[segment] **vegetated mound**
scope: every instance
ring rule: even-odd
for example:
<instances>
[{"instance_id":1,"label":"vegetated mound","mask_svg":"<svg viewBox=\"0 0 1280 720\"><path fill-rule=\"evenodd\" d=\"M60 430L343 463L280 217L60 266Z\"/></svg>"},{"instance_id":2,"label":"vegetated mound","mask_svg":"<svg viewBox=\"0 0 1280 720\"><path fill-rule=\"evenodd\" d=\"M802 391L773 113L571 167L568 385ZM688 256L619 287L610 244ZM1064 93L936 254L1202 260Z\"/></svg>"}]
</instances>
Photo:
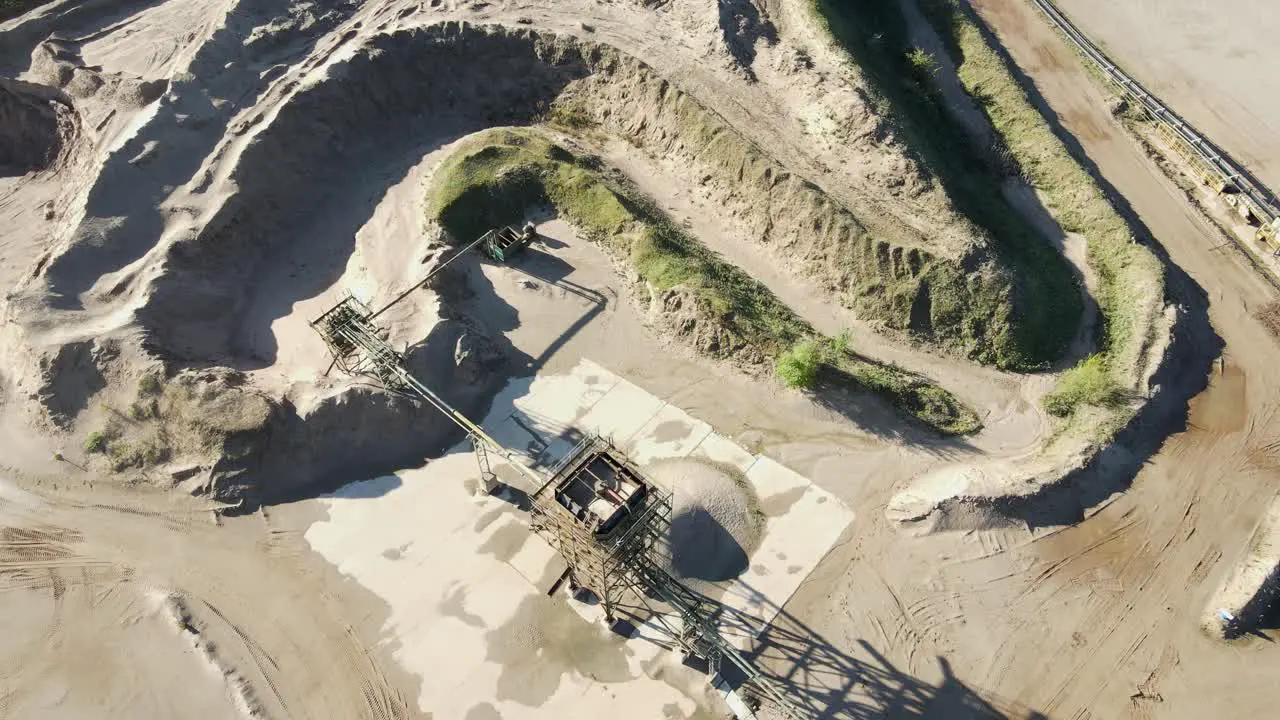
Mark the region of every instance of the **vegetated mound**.
<instances>
[{"instance_id":1,"label":"vegetated mound","mask_svg":"<svg viewBox=\"0 0 1280 720\"><path fill-rule=\"evenodd\" d=\"M19 174L46 169L55 163L62 151L74 141L79 131L79 120L69 98L54 89L22 81L0 78L0 174Z\"/></svg>"},{"instance_id":2,"label":"vegetated mound","mask_svg":"<svg viewBox=\"0 0 1280 720\"><path fill-rule=\"evenodd\" d=\"M789 384L807 387L816 386L830 393L852 388L869 391L889 401L904 412L944 435L967 435L978 431L983 425L974 410L959 401L956 397L924 376L894 366L864 358L849 350L847 337L839 337L823 343L812 341L795 346L779 360L779 372ZM794 380L787 378L788 373L800 375Z\"/></svg>"},{"instance_id":3,"label":"vegetated mound","mask_svg":"<svg viewBox=\"0 0 1280 720\"><path fill-rule=\"evenodd\" d=\"M812 184L785 170L723 121L645 65L609 47L529 30L450 23L379 36L313 86L300 90L245 150L233 174L236 191L196 236L176 243L166 254L166 269L139 315L157 340L184 356L200 356L225 345L243 303L240 278L253 275L260 260L292 233L288 225L343 188L348 163L401 153L430 136L455 137L500 124L524 124L548 112L567 121L599 125L656 154L684 161L690 173L709 177L725 209L798 274L836 295L870 321L956 346L979 360L1010 366L1028 365L1030 354L1016 345L1012 279L976 246L960 258L938 257L925 249L871 236L865 225ZM215 276L206 269L228 263L232 270ZM427 128L417 119L432 118Z\"/></svg>"},{"instance_id":4,"label":"vegetated mound","mask_svg":"<svg viewBox=\"0 0 1280 720\"><path fill-rule=\"evenodd\" d=\"M953 57L963 89L975 98L1022 176L1042 193L1063 230L1087 238L1088 260L1099 281L1095 295L1103 319L1097 353L1062 375L1057 387L1043 399L1048 412L1067 418L1065 428L1042 453L1021 463L1000 462L946 469L920 478L889 502L888 516L904 523L963 529L1000 519L1034 527L1079 522L1090 508L1126 487L1143 460L1129 448L1151 444L1151 428L1168 426L1163 419L1185 408L1185 348L1198 341L1174 306L1166 307L1164 269L1152 249L1135 240L1131 230L1084 168L1074 159L1027 96L1004 57L987 40L972 11L954 0L922 0L921 7Z\"/></svg>"},{"instance_id":5,"label":"vegetated mound","mask_svg":"<svg viewBox=\"0 0 1280 720\"><path fill-rule=\"evenodd\" d=\"M457 241L478 237L490 228L523 222L527 208L551 205L615 258L635 278L636 295L651 321L710 357L731 361L752 371L775 366L784 381L794 386L813 387L817 369L826 367L828 383L874 392L938 431L949 434L968 433L980 427L976 415L949 393L925 379L894 367L870 363L849 352L844 343L821 337L764 286L678 228L665 214L622 177L591 156L575 154L535 131L492 130L465 143L438 166L428 195L429 211ZM798 361L810 364L794 377L785 372Z\"/></svg>"},{"instance_id":6,"label":"vegetated mound","mask_svg":"<svg viewBox=\"0 0 1280 720\"><path fill-rule=\"evenodd\" d=\"M855 64L875 103L894 133L919 155L921 168L944 189L957 211L987 234L990 248L1012 277L1013 289L1010 349L1016 355L999 361L1002 366L1024 368L1056 361L1074 337L1084 310L1077 283L1064 256L1026 219L1006 196L1006 182L1020 173L998 134L987 148L979 145L960 121L942 91L938 75L944 71L928 53L914 45L901 4L876 0L819 0L813 3L817 16Z\"/></svg>"},{"instance_id":7,"label":"vegetated mound","mask_svg":"<svg viewBox=\"0 0 1280 720\"><path fill-rule=\"evenodd\" d=\"M458 242L478 237L491 228L520 222L528 208L550 204L638 276L648 297L641 299L657 320L706 355L747 365L762 365L814 331L760 283L719 258L681 230L620 176L608 176L597 158L576 155L536 133L524 131L492 131L465 145L438 167L428 198L429 211Z\"/></svg>"},{"instance_id":8,"label":"vegetated mound","mask_svg":"<svg viewBox=\"0 0 1280 720\"><path fill-rule=\"evenodd\" d=\"M748 570L750 556L761 540L765 518L753 489L742 474L734 469L708 461L684 458L655 463L645 471L660 485L671 488L672 500L670 543L670 563L676 577L683 579L720 582L731 580Z\"/></svg>"},{"instance_id":9,"label":"vegetated mound","mask_svg":"<svg viewBox=\"0 0 1280 720\"><path fill-rule=\"evenodd\" d=\"M1034 105L999 52L989 44L973 14L954 0L924 0L921 6L957 61L957 75L966 92L978 99L1010 162L1016 164L1019 174L1044 195L1063 231L1086 237L1089 263L1098 276L1099 288L1095 298L1104 321L1099 342L1102 358L1092 362L1102 365L1122 392L1143 392L1143 383L1156 372L1169 326L1166 320L1164 268L1150 248L1135 240L1133 232L1089 173L1075 160ZM1106 399L1106 392L1095 394Z\"/></svg>"}]
</instances>

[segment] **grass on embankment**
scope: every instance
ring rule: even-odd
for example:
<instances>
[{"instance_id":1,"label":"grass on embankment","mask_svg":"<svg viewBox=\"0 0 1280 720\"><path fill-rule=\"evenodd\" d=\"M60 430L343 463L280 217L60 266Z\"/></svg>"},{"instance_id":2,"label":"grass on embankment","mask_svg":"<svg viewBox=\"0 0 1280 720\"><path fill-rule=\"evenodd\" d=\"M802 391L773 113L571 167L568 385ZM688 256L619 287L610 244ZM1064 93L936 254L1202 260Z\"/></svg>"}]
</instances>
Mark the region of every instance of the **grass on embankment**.
<instances>
[{"instance_id":1,"label":"grass on embankment","mask_svg":"<svg viewBox=\"0 0 1280 720\"><path fill-rule=\"evenodd\" d=\"M1003 186L1011 172L1000 148L976 148L964 127L952 116L934 78L936 67L928 55L911 44L907 23L896 0L810 0L815 16L860 69L877 110L888 119L922 169L932 174L949 196L956 210L988 234L999 262L1009 272L1016 289L1012 313L1012 344L997 351L994 364L1008 370L1029 370L1045 368L1062 355L1076 332L1084 308L1069 264L1004 197Z\"/></svg>"},{"instance_id":2,"label":"grass on embankment","mask_svg":"<svg viewBox=\"0 0 1280 720\"><path fill-rule=\"evenodd\" d=\"M850 385L870 391L891 401L895 406L944 434L957 435L969 434L981 428L981 421L973 411L959 402L949 393L921 376L887 365L866 360L850 351L847 335L834 338L815 338L795 345L777 359L777 374L790 387L820 387L823 383Z\"/></svg>"},{"instance_id":3,"label":"grass on embankment","mask_svg":"<svg viewBox=\"0 0 1280 720\"><path fill-rule=\"evenodd\" d=\"M1027 96L1000 54L988 43L974 17L954 0L918 0L924 12L941 36L955 61L960 81L999 133L1025 178L1040 191L1063 230L1087 238L1088 260L1098 277L1096 297L1103 320L1098 354L1064 375L1055 391L1046 398L1046 408L1066 417L1082 406L1110 407L1125 416L1122 393L1135 391L1142 359L1153 340L1153 327L1162 310L1164 294L1163 268L1151 250L1133 241L1130 229L1085 169L1074 159Z\"/></svg>"},{"instance_id":4,"label":"grass on embankment","mask_svg":"<svg viewBox=\"0 0 1280 720\"><path fill-rule=\"evenodd\" d=\"M657 295L679 286L692 292L704 316L714 318L724 337L715 354L726 359L745 346L757 350L769 358L814 332L758 282L739 269L724 262L680 230L638 192L605 175L597 159L575 155L533 132L491 131L480 140L457 151L441 165L429 195L429 207L443 227L458 241L478 237L493 227L521 222L528 207L550 204L592 240L620 258L624 258Z\"/></svg>"},{"instance_id":5,"label":"grass on embankment","mask_svg":"<svg viewBox=\"0 0 1280 720\"><path fill-rule=\"evenodd\" d=\"M720 359L752 358L767 364L811 345L825 347L833 344L790 310L761 283L722 259L679 229L659 208L619 177L609 174L596 158L576 155L533 131L493 130L458 149L438 167L428 197L429 213L459 242L478 237L492 227L520 223L529 207L550 204L588 238L628 264L656 295L679 289L692 295L699 326L711 326L715 343L697 343L700 350ZM980 426L974 413L944 390L896 368L876 365L880 377L866 369L862 380L854 370L874 366L845 352L839 360L826 353L814 359L814 366L841 370L897 407L943 433L970 432ZM792 386L813 386L813 378L797 384L778 365L781 377ZM935 401L927 406L917 399L923 394Z\"/></svg>"}]
</instances>

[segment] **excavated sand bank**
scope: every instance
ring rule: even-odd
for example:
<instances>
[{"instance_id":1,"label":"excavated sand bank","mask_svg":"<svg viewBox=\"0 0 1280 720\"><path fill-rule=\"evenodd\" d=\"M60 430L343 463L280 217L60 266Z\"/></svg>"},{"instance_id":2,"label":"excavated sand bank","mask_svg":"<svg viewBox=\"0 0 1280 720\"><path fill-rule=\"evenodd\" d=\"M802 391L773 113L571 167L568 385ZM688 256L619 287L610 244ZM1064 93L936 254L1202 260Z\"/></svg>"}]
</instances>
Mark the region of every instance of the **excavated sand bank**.
<instances>
[{"instance_id":1,"label":"excavated sand bank","mask_svg":"<svg viewBox=\"0 0 1280 720\"><path fill-rule=\"evenodd\" d=\"M368 162L370 153L392 158L429 138L452 138L494 125L527 123L551 103L585 109L604 125L657 154L683 160L718 188L724 203L769 250L790 258L795 270L887 327L929 329L941 339L959 341L972 354L985 344L1003 342L1008 321L1008 279L975 247L959 258L943 259L926 250L871 237L862 224L810 183L787 172L717 118L644 65L607 47L530 31L450 23L377 37L320 83L295 95L244 151L230 179L238 189L191 240L174 244L167 254L165 275L157 279L139 318L162 351L183 358L207 357L226 347L239 318L243 281L314 205L342 191L347 162ZM50 269L51 284L58 283L63 260ZM458 73L436 73L442 64L464 68ZM209 273L210 267L231 268L231 272ZM293 179L306 176L311 182L301 187ZM966 318L983 316L982 326Z\"/></svg>"},{"instance_id":2,"label":"excavated sand bank","mask_svg":"<svg viewBox=\"0 0 1280 720\"><path fill-rule=\"evenodd\" d=\"M1280 498L1272 504L1250 539L1243 556L1236 563L1206 606L1201 625L1209 632L1231 639L1256 630L1264 619L1275 613L1277 601L1280 597ZM1228 622L1219 613L1226 610L1234 619Z\"/></svg>"},{"instance_id":3,"label":"excavated sand bank","mask_svg":"<svg viewBox=\"0 0 1280 720\"><path fill-rule=\"evenodd\" d=\"M287 94L273 110L237 117L190 184L154 209L154 201L116 181L144 168L155 182L192 166L190 156L174 158L136 137L106 163L84 219L18 300L24 309L47 303L63 324L85 316L110 323L130 308L133 324L113 331L125 347L142 341L140 356L162 360L170 374L184 367L226 366L243 373L270 367L279 361L270 325L298 303L339 281L350 249L343 227L313 223L317 211L359 192L369 167L397 167L440 144L493 125L529 123L553 106L561 110L589 107L590 121L694 169L769 251L793 258L792 269L888 327L930 329L938 337L974 348L1001 340L1007 328L1009 282L976 245L950 258L871 236L861 222L813 185L783 169L719 118L640 62L604 45L529 30L450 22L375 36L335 61L314 82L272 90ZM382 457L405 436L368 429L397 423L404 404L366 391L345 390L318 400L281 396L276 388L263 388L276 410L262 429L261 451L218 472L207 485L225 500L255 497L253 477L271 475L281 497L319 468L353 469L343 456ZM90 380L63 371L56 384L35 372L39 395L57 396L59 383L92 387L94 375L135 380L128 372L78 365ZM56 355L68 332L48 333L53 318L39 312L24 313L30 341ZM424 377L443 387L461 386L456 402L477 402L487 390L453 382L454 363L431 364ZM324 419L334 405L367 408L367 425ZM340 445L339 437L353 441L344 456L318 452L313 462L297 462L301 448ZM189 150L206 143L188 134L205 126L177 114ZM413 447L418 456L449 428L423 419L434 430ZM170 92L159 104L161 114L184 109L183 93ZM228 50L214 42L194 62L212 65ZM302 257L313 255L285 278L277 269L285 259ZM120 215L106 222L94 215L98 205ZM217 131L219 116L206 112L201 122ZM432 343L411 335L395 340L411 345ZM983 324L965 320L982 314Z\"/></svg>"}]
</instances>

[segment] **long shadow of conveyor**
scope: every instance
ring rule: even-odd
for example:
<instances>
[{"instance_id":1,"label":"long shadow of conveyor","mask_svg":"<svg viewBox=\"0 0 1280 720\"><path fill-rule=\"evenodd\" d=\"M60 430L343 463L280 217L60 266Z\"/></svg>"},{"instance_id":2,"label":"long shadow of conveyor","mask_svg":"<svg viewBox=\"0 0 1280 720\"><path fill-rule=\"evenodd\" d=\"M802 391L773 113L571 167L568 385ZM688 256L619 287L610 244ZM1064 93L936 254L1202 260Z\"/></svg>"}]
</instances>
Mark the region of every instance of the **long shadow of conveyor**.
<instances>
[{"instance_id":1,"label":"long shadow of conveyor","mask_svg":"<svg viewBox=\"0 0 1280 720\"><path fill-rule=\"evenodd\" d=\"M903 671L867 640L857 639L855 647L841 648L744 581L698 585L719 599L688 589L708 607L714 623L731 645L747 647L741 654L760 674L760 678L785 698L797 720L868 720L884 718L939 718L967 720L1047 720L1047 716L1008 699L997 697L968 686L955 675L947 659L937 657L940 681L932 682ZM625 601L616 613L626 621L615 626L615 631L632 638L631 642L650 642L672 652L680 648L675 640L664 637L650 619L651 612L665 607L656 595ZM719 663L720 676L739 691L739 696L763 698L758 681L749 681L729 660ZM685 664L701 671L709 671L704 661L691 657ZM651 559L661 565L666 561L657 549ZM644 625L649 630L633 634L632 629ZM762 717L780 717L779 713L767 713Z\"/></svg>"},{"instance_id":2,"label":"long shadow of conveyor","mask_svg":"<svg viewBox=\"0 0 1280 720\"><path fill-rule=\"evenodd\" d=\"M759 635L750 659L775 686L779 687L804 717L817 719L868 720L875 718L909 718L930 717L954 719L1044 720L1046 716L1012 701L993 697L967 685L955 676L946 658L936 657L942 679L935 683L914 676L900 669L866 640L857 640L857 648L839 649L787 611L780 610L768 627Z\"/></svg>"},{"instance_id":3,"label":"long shadow of conveyor","mask_svg":"<svg viewBox=\"0 0 1280 720\"><path fill-rule=\"evenodd\" d=\"M608 307L608 299L601 293L566 279L574 268L561 259L529 246L509 267L513 270L529 277L560 289L592 303L591 307L553 340L539 355L531 360L529 366L530 370L537 371L552 356Z\"/></svg>"}]
</instances>

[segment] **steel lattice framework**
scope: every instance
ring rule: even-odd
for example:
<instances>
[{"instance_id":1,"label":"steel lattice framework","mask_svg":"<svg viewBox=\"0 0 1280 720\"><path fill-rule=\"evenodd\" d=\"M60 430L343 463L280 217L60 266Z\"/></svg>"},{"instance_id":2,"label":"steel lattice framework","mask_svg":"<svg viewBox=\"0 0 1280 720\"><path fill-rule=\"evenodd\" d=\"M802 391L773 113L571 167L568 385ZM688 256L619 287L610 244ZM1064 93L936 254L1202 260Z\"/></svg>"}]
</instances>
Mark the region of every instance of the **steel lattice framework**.
<instances>
[{"instance_id":1,"label":"steel lattice framework","mask_svg":"<svg viewBox=\"0 0 1280 720\"><path fill-rule=\"evenodd\" d=\"M706 659L711 672L718 673L728 662L746 679L742 686L759 698L772 700L788 717L799 717L788 698L720 633L718 622L720 605L691 590L668 573L663 558L669 556L671 496L652 482L644 481L646 492L643 502L604 535L579 521L554 499L557 485L585 470L583 457L604 457L620 471L639 479L645 477L623 454L598 435L584 439L545 475L527 466L516 453L505 448L480 427L450 405L408 371L403 354L393 348L373 319L387 308L375 312L354 297L347 297L311 323L327 344L337 367L349 374L367 377L391 391L409 394L427 401L466 431L474 449L484 483L495 480L488 454L492 450L532 482L531 529L556 549L567 562L572 583L590 589L600 600L610 625L617 620L617 611L628 599L638 600L645 616L636 618L660 630L687 654Z\"/></svg>"}]
</instances>

